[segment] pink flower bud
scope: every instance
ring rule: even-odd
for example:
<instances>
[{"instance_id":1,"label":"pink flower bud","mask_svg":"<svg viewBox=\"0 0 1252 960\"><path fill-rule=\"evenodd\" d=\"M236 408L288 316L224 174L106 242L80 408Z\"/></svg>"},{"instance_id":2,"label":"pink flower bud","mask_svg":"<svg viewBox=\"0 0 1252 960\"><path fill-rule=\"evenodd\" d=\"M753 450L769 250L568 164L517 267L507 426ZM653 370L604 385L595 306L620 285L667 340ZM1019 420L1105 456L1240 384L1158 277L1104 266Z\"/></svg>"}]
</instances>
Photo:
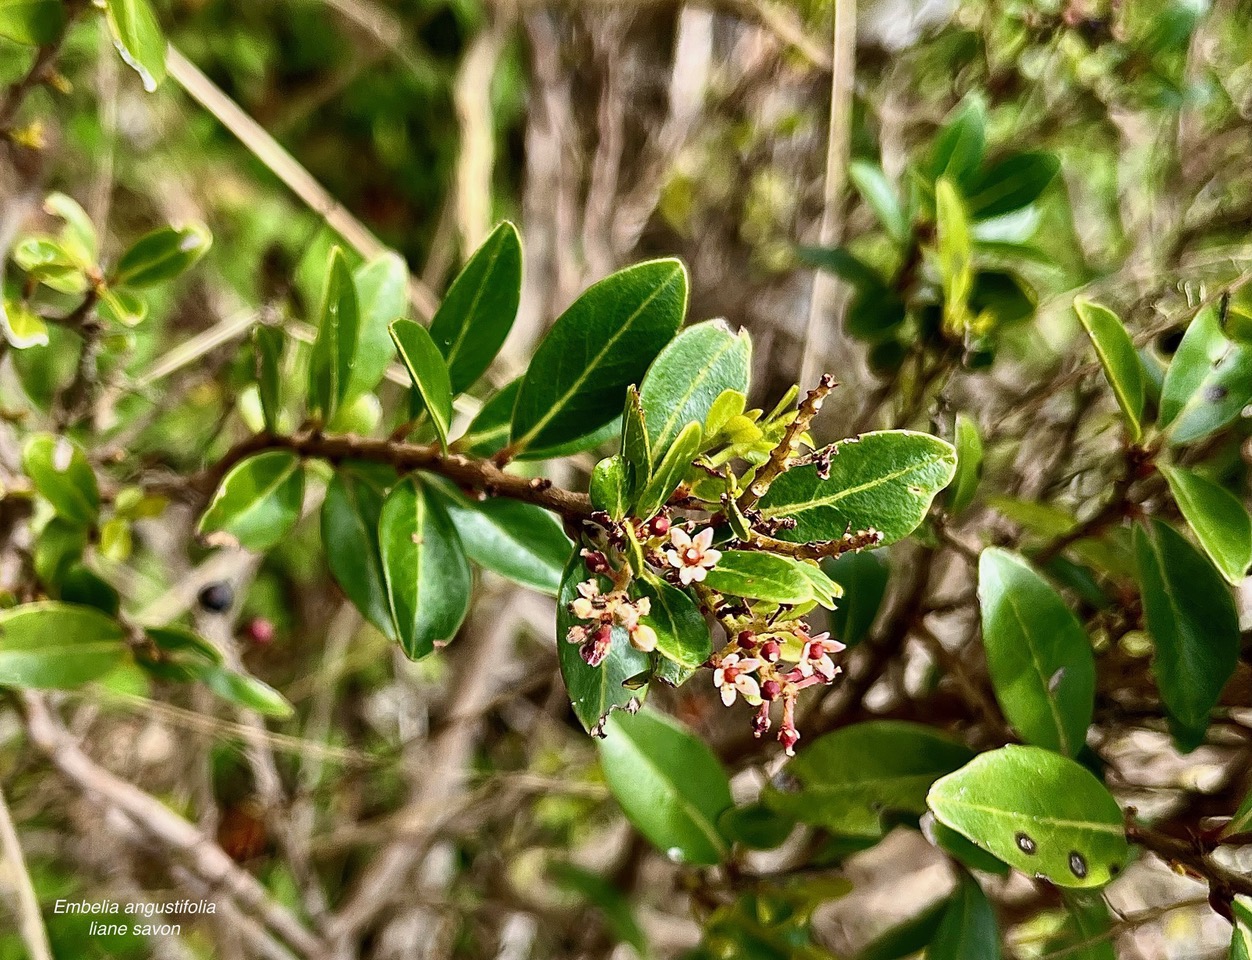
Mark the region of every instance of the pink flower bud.
<instances>
[{"instance_id":1,"label":"pink flower bud","mask_svg":"<svg viewBox=\"0 0 1252 960\"><path fill-rule=\"evenodd\" d=\"M770 679L761 684L761 695L764 700L768 701L772 701L778 698L782 689L780 681Z\"/></svg>"},{"instance_id":2,"label":"pink flower bud","mask_svg":"<svg viewBox=\"0 0 1252 960\"><path fill-rule=\"evenodd\" d=\"M781 647L778 641L774 640L770 640L763 645L760 651L761 657L768 662L777 662L781 654Z\"/></svg>"},{"instance_id":3,"label":"pink flower bud","mask_svg":"<svg viewBox=\"0 0 1252 960\"><path fill-rule=\"evenodd\" d=\"M739 647L746 650L755 646L756 638L755 634L749 630L744 630L739 633L737 637L737 642Z\"/></svg>"},{"instance_id":4,"label":"pink flower bud","mask_svg":"<svg viewBox=\"0 0 1252 960\"><path fill-rule=\"evenodd\" d=\"M670 530L671 522L669 518L663 515L658 515L651 520L649 525L652 536L657 537L663 536Z\"/></svg>"},{"instance_id":5,"label":"pink flower bud","mask_svg":"<svg viewBox=\"0 0 1252 960\"><path fill-rule=\"evenodd\" d=\"M273 623L267 619L260 616L249 621L246 628L246 634L252 642L260 646L267 646L274 641L276 632Z\"/></svg>"}]
</instances>

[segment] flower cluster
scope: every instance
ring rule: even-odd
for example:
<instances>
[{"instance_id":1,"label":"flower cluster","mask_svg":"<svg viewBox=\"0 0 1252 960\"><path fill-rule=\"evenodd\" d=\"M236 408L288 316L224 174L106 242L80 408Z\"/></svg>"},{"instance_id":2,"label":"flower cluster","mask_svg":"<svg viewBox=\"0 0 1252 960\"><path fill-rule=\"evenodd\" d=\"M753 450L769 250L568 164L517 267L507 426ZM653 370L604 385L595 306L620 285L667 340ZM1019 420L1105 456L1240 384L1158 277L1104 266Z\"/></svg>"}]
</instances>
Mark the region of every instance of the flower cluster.
<instances>
[{"instance_id":1,"label":"flower cluster","mask_svg":"<svg viewBox=\"0 0 1252 960\"><path fill-rule=\"evenodd\" d=\"M781 700L783 707L778 739L791 756L800 737L796 728L794 715L796 698L799 691L808 687L832 682L842 672L830 655L844 651L845 645L823 633L813 636L808 635L802 623L782 632L759 634L746 630L740 633L732 649L724 651L713 659L713 682L719 690L723 703L730 706L741 694L745 701L758 708L753 720L754 733L759 738L771 729L771 704Z\"/></svg>"},{"instance_id":2,"label":"flower cluster","mask_svg":"<svg viewBox=\"0 0 1252 960\"><path fill-rule=\"evenodd\" d=\"M580 645L580 654L585 662L594 667L602 663L610 652L613 626L618 626L626 630L632 646L646 653L655 649L658 639L654 629L640 620L651 612L649 598L631 600L624 590L614 590L603 594L597 579L591 579L577 585L578 595L568 606L574 618L584 621L591 621L590 625L578 624L571 626L565 638L568 642Z\"/></svg>"}]
</instances>

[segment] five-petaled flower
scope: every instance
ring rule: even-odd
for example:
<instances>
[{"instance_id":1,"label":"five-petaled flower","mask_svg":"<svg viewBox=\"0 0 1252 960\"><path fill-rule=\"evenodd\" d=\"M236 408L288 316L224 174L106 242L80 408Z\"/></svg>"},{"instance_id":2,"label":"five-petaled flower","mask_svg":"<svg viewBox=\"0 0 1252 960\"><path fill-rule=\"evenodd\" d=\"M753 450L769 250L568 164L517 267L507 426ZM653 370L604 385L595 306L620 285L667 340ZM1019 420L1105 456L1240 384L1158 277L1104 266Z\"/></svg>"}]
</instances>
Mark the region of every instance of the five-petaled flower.
<instances>
[{"instance_id":1,"label":"five-petaled flower","mask_svg":"<svg viewBox=\"0 0 1252 960\"><path fill-rule=\"evenodd\" d=\"M712 548L714 532L712 527L704 529L692 537L678 527L674 527L670 533L671 548L666 552L666 557L671 566L677 569L679 579L684 586L704 580L709 569L713 568L721 558L721 552Z\"/></svg>"},{"instance_id":2,"label":"five-petaled flower","mask_svg":"<svg viewBox=\"0 0 1252 960\"><path fill-rule=\"evenodd\" d=\"M841 652L846 649L846 645L830 638L828 633L822 633L812 637L805 643L798 667L804 677L815 675L825 682L831 682L842 669L832 662L830 654Z\"/></svg>"},{"instance_id":3,"label":"five-petaled flower","mask_svg":"<svg viewBox=\"0 0 1252 960\"><path fill-rule=\"evenodd\" d=\"M761 662L752 658L743 658L737 653L731 653L722 659L714 672L714 684L720 689L721 699L725 705L730 706L735 702L737 694L741 694L748 703L758 705L762 702L758 681L750 674L759 668Z\"/></svg>"}]
</instances>

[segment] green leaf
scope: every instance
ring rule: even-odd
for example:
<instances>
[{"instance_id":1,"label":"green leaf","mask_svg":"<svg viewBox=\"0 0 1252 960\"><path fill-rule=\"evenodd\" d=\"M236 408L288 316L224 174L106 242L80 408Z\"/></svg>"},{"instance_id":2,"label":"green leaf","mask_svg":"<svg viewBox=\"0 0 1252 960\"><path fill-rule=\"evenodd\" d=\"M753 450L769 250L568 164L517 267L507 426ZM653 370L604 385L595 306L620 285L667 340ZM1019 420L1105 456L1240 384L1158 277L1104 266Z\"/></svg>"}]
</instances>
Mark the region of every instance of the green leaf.
<instances>
[{"instance_id":1,"label":"green leaf","mask_svg":"<svg viewBox=\"0 0 1252 960\"><path fill-rule=\"evenodd\" d=\"M148 0L106 0L107 19L114 44L123 60L138 73L146 91L153 92L166 76L165 54L166 42L155 14Z\"/></svg>"},{"instance_id":2,"label":"green leaf","mask_svg":"<svg viewBox=\"0 0 1252 960\"><path fill-rule=\"evenodd\" d=\"M1176 503L1204 549L1229 583L1236 584L1242 580L1252 562L1252 517L1234 494L1198 473L1182 468L1161 465L1159 469L1166 478Z\"/></svg>"},{"instance_id":3,"label":"green leaf","mask_svg":"<svg viewBox=\"0 0 1252 960\"><path fill-rule=\"evenodd\" d=\"M20 350L38 346L46 346L49 342L48 327L41 317L23 303L12 301L7 302L0 297L0 329L6 342L15 349Z\"/></svg>"},{"instance_id":4,"label":"green leaf","mask_svg":"<svg viewBox=\"0 0 1252 960\"><path fill-rule=\"evenodd\" d=\"M969 874L961 873L956 891L949 900L934 936L926 951L925 960L1001 960L1001 952L999 930L994 909L977 882Z\"/></svg>"},{"instance_id":5,"label":"green leaf","mask_svg":"<svg viewBox=\"0 0 1252 960\"><path fill-rule=\"evenodd\" d=\"M1222 333L1215 308L1201 310L1190 324L1166 372L1160 405L1159 423L1166 431L1170 444L1192 443L1231 423L1252 399L1252 346L1232 342Z\"/></svg>"},{"instance_id":6,"label":"green leaf","mask_svg":"<svg viewBox=\"0 0 1252 960\"><path fill-rule=\"evenodd\" d=\"M386 252L358 267L352 275L358 303L359 323L358 342L348 387L345 397L350 399L374 390L382 379L393 356L393 348L389 327L392 322L405 316L408 305L409 272L404 259L394 252Z\"/></svg>"},{"instance_id":7,"label":"green leaf","mask_svg":"<svg viewBox=\"0 0 1252 960\"><path fill-rule=\"evenodd\" d=\"M640 388L640 396L651 449L660 457L669 449L685 426L692 422L703 424L718 396L727 389L747 393L751 366L751 343L746 333L733 334L724 321L715 320L692 325L680 332L661 352L649 368Z\"/></svg>"},{"instance_id":8,"label":"green leaf","mask_svg":"<svg viewBox=\"0 0 1252 960\"><path fill-rule=\"evenodd\" d=\"M653 471L653 476L636 499L633 512L640 518L649 518L666 504L683 480L699 452L702 440L702 428L700 422L689 422L679 433Z\"/></svg>"},{"instance_id":9,"label":"green leaf","mask_svg":"<svg viewBox=\"0 0 1252 960\"><path fill-rule=\"evenodd\" d=\"M962 339L968 334L974 320L969 303L974 284L972 238L967 210L955 187L949 179L941 178L936 185L936 244L940 277L943 291L943 330L951 337Z\"/></svg>"},{"instance_id":10,"label":"green leaf","mask_svg":"<svg viewBox=\"0 0 1252 960\"><path fill-rule=\"evenodd\" d=\"M859 292L877 297L888 295L889 291L886 283L879 272L845 248L832 248L800 247L796 252L799 259L810 266L833 274L844 280Z\"/></svg>"},{"instance_id":11,"label":"green leaf","mask_svg":"<svg viewBox=\"0 0 1252 960\"><path fill-rule=\"evenodd\" d=\"M1232 595L1215 567L1178 532L1155 518L1148 526L1135 528L1134 541L1146 623L1155 645L1153 669L1177 746L1186 753L1201 743L1209 725L1210 715L1237 663L1240 643L1238 616Z\"/></svg>"},{"instance_id":12,"label":"green leaf","mask_svg":"<svg viewBox=\"0 0 1252 960\"><path fill-rule=\"evenodd\" d=\"M919 953L932 941L949 904L948 900L939 900L927 907L918 914L880 934L856 955L856 960L901 960Z\"/></svg>"},{"instance_id":13,"label":"green leaf","mask_svg":"<svg viewBox=\"0 0 1252 960\"><path fill-rule=\"evenodd\" d=\"M858 644L868 636L882 604L891 572L882 553L854 552L844 554L833 560L824 561L822 566L831 579L842 586L845 595L830 616L831 630L838 639L850 647Z\"/></svg>"},{"instance_id":14,"label":"green leaf","mask_svg":"<svg viewBox=\"0 0 1252 960\"><path fill-rule=\"evenodd\" d=\"M80 264L94 266L99 254L99 240L97 231L88 214L78 202L66 194L59 192L52 192L44 199L43 207L45 212L64 221L65 225L60 234L61 244ZM0 9L4 1L0 0Z\"/></svg>"},{"instance_id":15,"label":"green leaf","mask_svg":"<svg viewBox=\"0 0 1252 960\"><path fill-rule=\"evenodd\" d=\"M957 463L954 478L947 494L949 514L956 515L962 513L973 501L981 478L983 459L983 446L976 422L964 413L958 413L955 418L954 435Z\"/></svg>"},{"instance_id":16,"label":"green leaf","mask_svg":"<svg viewBox=\"0 0 1252 960\"><path fill-rule=\"evenodd\" d=\"M1247 937L1241 928L1236 925L1232 931L1232 936L1229 956L1230 960L1250 960L1250 954Z\"/></svg>"},{"instance_id":17,"label":"green leaf","mask_svg":"<svg viewBox=\"0 0 1252 960\"><path fill-rule=\"evenodd\" d=\"M1074 309L1093 344L1106 377L1112 387L1118 403L1128 423L1131 442L1138 443L1142 436L1142 421L1145 398L1145 381L1143 368L1133 343L1122 321L1108 308L1083 299L1075 299Z\"/></svg>"},{"instance_id":18,"label":"green leaf","mask_svg":"<svg viewBox=\"0 0 1252 960\"><path fill-rule=\"evenodd\" d=\"M331 252L321 305L318 332L309 357L309 414L328 424L348 396L359 338L360 318L354 282L342 250L335 246Z\"/></svg>"},{"instance_id":19,"label":"green leaf","mask_svg":"<svg viewBox=\"0 0 1252 960\"><path fill-rule=\"evenodd\" d=\"M794 819L780 814L761 801L729 809L722 814L718 821L719 832L729 840L752 850L771 850L781 846L795 829L796 823Z\"/></svg>"},{"instance_id":20,"label":"green leaf","mask_svg":"<svg viewBox=\"0 0 1252 960\"><path fill-rule=\"evenodd\" d=\"M910 224L907 216L902 208L895 189L886 176L881 167L863 160L853 160L849 167L848 174L852 183L867 205L871 208L890 237L897 243L903 245L909 240Z\"/></svg>"},{"instance_id":21,"label":"green leaf","mask_svg":"<svg viewBox=\"0 0 1252 960\"><path fill-rule=\"evenodd\" d=\"M1007 877L1010 867L1002 861L988 853L960 834L936 820L931 814L921 820L923 833L929 841L968 869L975 870Z\"/></svg>"},{"instance_id":22,"label":"green leaf","mask_svg":"<svg viewBox=\"0 0 1252 960\"><path fill-rule=\"evenodd\" d=\"M636 918L632 902L611 879L571 863L558 862L550 865L548 871L554 883L574 893L601 912L608 927L619 940L630 945L641 958L650 956L646 934Z\"/></svg>"},{"instance_id":23,"label":"green leaf","mask_svg":"<svg viewBox=\"0 0 1252 960\"><path fill-rule=\"evenodd\" d=\"M628 477L630 490L642 490L652 477L654 452L650 439L641 397L637 388L633 385L628 387L622 421L621 455L630 471ZM662 455L664 450L658 450Z\"/></svg>"},{"instance_id":24,"label":"green leaf","mask_svg":"<svg viewBox=\"0 0 1252 960\"><path fill-rule=\"evenodd\" d=\"M150 627L144 629L145 637L166 654L184 655L208 663L223 663L223 655L217 647L193 631L177 625L172 624L161 627Z\"/></svg>"},{"instance_id":25,"label":"green leaf","mask_svg":"<svg viewBox=\"0 0 1252 960\"><path fill-rule=\"evenodd\" d=\"M106 322L127 327L136 327L146 318L148 311L147 302L131 290L112 288L102 291L99 306L100 315Z\"/></svg>"},{"instance_id":26,"label":"green leaf","mask_svg":"<svg viewBox=\"0 0 1252 960\"><path fill-rule=\"evenodd\" d=\"M521 378L510 382L488 398L481 407L464 434L455 442L455 446L479 457L489 457L503 448L508 440L513 408L521 385Z\"/></svg>"},{"instance_id":27,"label":"green leaf","mask_svg":"<svg viewBox=\"0 0 1252 960\"><path fill-rule=\"evenodd\" d=\"M627 386L640 382L651 362L676 333L685 314L688 282L685 268L675 259L646 262L614 274L589 288L555 323L537 349L521 385L513 417L510 446L518 450L553 445L578 438L614 419L621 410Z\"/></svg>"},{"instance_id":28,"label":"green leaf","mask_svg":"<svg viewBox=\"0 0 1252 960\"><path fill-rule=\"evenodd\" d=\"M1071 960L1117 960L1111 933L1112 927L1108 906L1101 897L1070 893L1065 897L1066 915L1065 922L1059 933L1049 941L1044 955Z\"/></svg>"},{"instance_id":29,"label":"green leaf","mask_svg":"<svg viewBox=\"0 0 1252 960\"><path fill-rule=\"evenodd\" d=\"M389 469L380 469L377 465L345 463L338 468L328 485L321 513L321 529L327 564L333 577L348 598L367 620L391 640L397 639L388 601L378 538L379 522L386 489L395 478Z\"/></svg>"},{"instance_id":30,"label":"green leaf","mask_svg":"<svg viewBox=\"0 0 1252 960\"><path fill-rule=\"evenodd\" d=\"M927 801L938 820L1022 872L1045 878L1062 887L1099 887L1121 872L1129 855L1121 811L1113 797L1091 772L1076 762L1044 748L1011 745L982 754L959 770L937 781L931 789Z\"/></svg>"},{"instance_id":31,"label":"green leaf","mask_svg":"<svg viewBox=\"0 0 1252 960\"><path fill-rule=\"evenodd\" d=\"M38 580L54 595L58 592L59 585L69 568L81 560L87 544L89 532L85 526L58 516L49 520L41 530L36 541L33 561Z\"/></svg>"},{"instance_id":32,"label":"green leaf","mask_svg":"<svg viewBox=\"0 0 1252 960\"><path fill-rule=\"evenodd\" d=\"M673 861L699 865L714 865L725 859L730 847L716 826L721 815L732 806L729 779L715 756L702 741L675 721L649 710L632 714L621 712L611 715L605 726L605 738L598 744L601 764L609 786L629 820L646 838Z\"/></svg>"},{"instance_id":33,"label":"green leaf","mask_svg":"<svg viewBox=\"0 0 1252 960\"><path fill-rule=\"evenodd\" d=\"M59 292L78 295L86 289L87 283L82 266L58 239L41 236L27 236L17 243L13 252L13 260L33 278Z\"/></svg>"},{"instance_id":34,"label":"green leaf","mask_svg":"<svg viewBox=\"0 0 1252 960\"><path fill-rule=\"evenodd\" d=\"M973 179L983 159L985 148L986 109L982 101L974 97L970 97L939 132L934 141L926 171L932 181L945 177L956 183L965 184Z\"/></svg>"},{"instance_id":35,"label":"green leaf","mask_svg":"<svg viewBox=\"0 0 1252 960\"><path fill-rule=\"evenodd\" d=\"M806 572L797 568L804 564L790 558L765 552L742 550L724 550L716 565L707 572L704 582L706 586L719 593L776 603L796 605L815 600L812 583Z\"/></svg>"},{"instance_id":36,"label":"green leaf","mask_svg":"<svg viewBox=\"0 0 1252 960\"><path fill-rule=\"evenodd\" d=\"M420 324L407 320L398 320L390 325L391 336L414 385L421 397L442 447L446 452L452 412L452 393L447 366L429 332Z\"/></svg>"},{"instance_id":37,"label":"green leaf","mask_svg":"<svg viewBox=\"0 0 1252 960\"><path fill-rule=\"evenodd\" d=\"M255 371L265 428L270 434L277 435L282 408L281 403L281 385L280 362L284 344L284 336L281 328L259 324L253 331L253 343L255 355Z\"/></svg>"},{"instance_id":38,"label":"green leaf","mask_svg":"<svg viewBox=\"0 0 1252 960\"><path fill-rule=\"evenodd\" d=\"M1024 152L1011 155L991 165L975 178L968 191L968 204L972 217L981 220L997 217L1017 211L1036 201L1055 178L1060 168L1060 161L1055 154L1043 152Z\"/></svg>"},{"instance_id":39,"label":"green leaf","mask_svg":"<svg viewBox=\"0 0 1252 960\"><path fill-rule=\"evenodd\" d=\"M998 548L988 548L980 555L978 593L981 610L983 640L993 689L1007 719L1028 742L1072 756L1083 748L1094 707L1096 668L1091 644L1081 624L1050 584L1017 555Z\"/></svg>"},{"instance_id":40,"label":"green leaf","mask_svg":"<svg viewBox=\"0 0 1252 960\"><path fill-rule=\"evenodd\" d=\"M22 44L33 45L49 44L60 36L66 22L63 3L59 0L0 0L0 36Z\"/></svg>"},{"instance_id":41,"label":"green leaf","mask_svg":"<svg viewBox=\"0 0 1252 960\"><path fill-rule=\"evenodd\" d=\"M468 613L472 589L472 573L458 534L442 505L418 478L411 476L399 482L388 495L382 507L379 524L380 553L391 615L402 647L409 659L420 659L433 651L436 644L452 640Z\"/></svg>"},{"instance_id":42,"label":"green leaf","mask_svg":"<svg viewBox=\"0 0 1252 960\"><path fill-rule=\"evenodd\" d=\"M299 519L303 504L305 473L299 457L289 451L277 450L252 456L233 467L223 480L199 524L198 533L205 535L220 531L228 534L249 550L264 552L274 547L288 535Z\"/></svg>"},{"instance_id":43,"label":"green leaf","mask_svg":"<svg viewBox=\"0 0 1252 960\"><path fill-rule=\"evenodd\" d=\"M489 498L479 501L470 500L449 484L438 484L438 489L468 557L480 566L539 592L555 597L559 591L563 569L570 558L574 545L564 532L558 519L538 506L504 498Z\"/></svg>"},{"instance_id":44,"label":"green leaf","mask_svg":"<svg viewBox=\"0 0 1252 960\"><path fill-rule=\"evenodd\" d=\"M839 539L848 531L879 530L884 545L907 536L921 523L935 495L953 479L956 463L954 447L930 435L906 431L872 432L836 445L827 480L819 477L817 464L792 468L777 478L759 504L763 518L790 517L796 520L796 528L779 530L778 537L795 543Z\"/></svg>"},{"instance_id":45,"label":"green leaf","mask_svg":"<svg viewBox=\"0 0 1252 960\"><path fill-rule=\"evenodd\" d=\"M613 626L610 653L598 667L591 667L581 657L578 644L568 642L566 638L570 627L578 623L569 611L569 605L577 596L577 584L587 580L597 580L602 590L612 589L607 578L596 578L588 573L581 557L575 554L565 568L557 601L557 643L558 661L574 714L588 732L599 736L604 719L614 707L633 709L646 697L647 685L632 689L623 686L624 682L643 674L649 669L649 656L631 646L626 630L619 626Z\"/></svg>"},{"instance_id":46,"label":"green leaf","mask_svg":"<svg viewBox=\"0 0 1252 960\"><path fill-rule=\"evenodd\" d=\"M883 720L856 724L819 737L784 767L785 777L799 785L789 791L769 787L762 798L773 808L838 834L865 837L880 837L884 831L882 820L885 813L922 814L926 808L926 793L936 779L968 762L974 754L963 745L926 726L907 722Z\"/></svg>"},{"instance_id":47,"label":"green leaf","mask_svg":"<svg viewBox=\"0 0 1252 960\"><path fill-rule=\"evenodd\" d=\"M683 667L695 668L705 664L712 652L712 638L704 616L687 593L659 579L648 578L635 581L639 594L650 600L650 613L641 620L654 629L658 637L656 650L662 656Z\"/></svg>"},{"instance_id":48,"label":"green leaf","mask_svg":"<svg viewBox=\"0 0 1252 960\"><path fill-rule=\"evenodd\" d=\"M36 434L28 439L23 450L23 466L38 493L48 500L59 517L81 526L92 526L97 522L100 506L100 496L96 478L82 450L66 437L46 434Z\"/></svg>"},{"instance_id":49,"label":"green leaf","mask_svg":"<svg viewBox=\"0 0 1252 960\"><path fill-rule=\"evenodd\" d=\"M39 602L15 607L0 613L0 685L36 689L71 689L102 677L123 664L128 654L125 631L116 621L93 608L53 602Z\"/></svg>"},{"instance_id":50,"label":"green leaf","mask_svg":"<svg viewBox=\"0 0 1252 960\"><path fill-rule=\"evenodd\" d=\"M141 237L124 252L118 261L110 281L111 285L119 287L142 288L169 281L184 272L197 262L211 246L212 237L207 228L198 223L182 228L169 226L156 229Z\"/></svg>"},{"instance_id":51,"label":"green leaf","mask_svg":"<svg viewBox=\"0 0 1252 960\"><path fill-rule=\"evenodd\" d=\"M620 521L625 518L629 505L630 475L630 467L622 456L616 455L598 461L593 469L589 484L589 495L594 508L607 512L613 520Z\"/></svg>"},{"instance_id":52,"label":"green leaf","mask_svg":"<svg viewBox=\"0 0 1252 960\"><path fill-rule=\"evenodd\" d=\"M1231 836L1252 831L1252 790L1244 798L1235 814L1222 830L1222 836Z\"/></svg>"},{"instance_id":53,"label":"green leaf","mask_svg":"<svg viewBox=\"0 0 1252 960\"><path fill-rule=\"evenodd\" d=\"M196 678L215 694L228 702L270 717L285 719L294 715L294 708L278 691L256 678L221 666L202 664L192 668Z\"/></svg>"},{"instance_id":54,"label":"green leaf","mask_svg":"<svg viewBox=\"0 0 1252 960\"><path fill-rule=\"evenodd\" d=\"M520 238L514 225L506 221L499 225L467 262L449 289L431 324L430 333L447 363L453 395L459 394L475 382L486 370L503 344L515 320L519 304L522 279L522 250Z\"/></svg>"}]
</instances>

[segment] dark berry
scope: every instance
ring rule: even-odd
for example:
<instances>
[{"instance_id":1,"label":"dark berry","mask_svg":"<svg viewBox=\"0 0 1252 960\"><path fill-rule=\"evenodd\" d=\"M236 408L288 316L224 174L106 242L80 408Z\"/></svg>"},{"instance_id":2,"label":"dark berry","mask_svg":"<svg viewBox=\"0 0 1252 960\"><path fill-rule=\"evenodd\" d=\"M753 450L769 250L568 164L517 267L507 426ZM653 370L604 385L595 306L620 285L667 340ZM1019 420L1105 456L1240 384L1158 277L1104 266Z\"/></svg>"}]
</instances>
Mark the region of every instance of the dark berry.
<instances>
[{"instance_id":1,"label":"dark berry","mask_svg":"<svg viewBox=\"0 0 1252 960\"><path fill-rule=\"evenodd\" d=\"M212 613L222 613L230 609L234 602L234 592L230 584L220 581L205 586L198 595L198 601L203 609Z\"/></svg>"},{"instance_id":2,"label":"dark berry","mask_svg":"<svg viewBox=\"0 0 1252 960\"><path fill-rule=\"evenodd\" d=\"M595 574L601 574L611 572L607 558L602 552L594 550L584 550L582 553L588 571Z\"/></svg>"}]
</instances>

